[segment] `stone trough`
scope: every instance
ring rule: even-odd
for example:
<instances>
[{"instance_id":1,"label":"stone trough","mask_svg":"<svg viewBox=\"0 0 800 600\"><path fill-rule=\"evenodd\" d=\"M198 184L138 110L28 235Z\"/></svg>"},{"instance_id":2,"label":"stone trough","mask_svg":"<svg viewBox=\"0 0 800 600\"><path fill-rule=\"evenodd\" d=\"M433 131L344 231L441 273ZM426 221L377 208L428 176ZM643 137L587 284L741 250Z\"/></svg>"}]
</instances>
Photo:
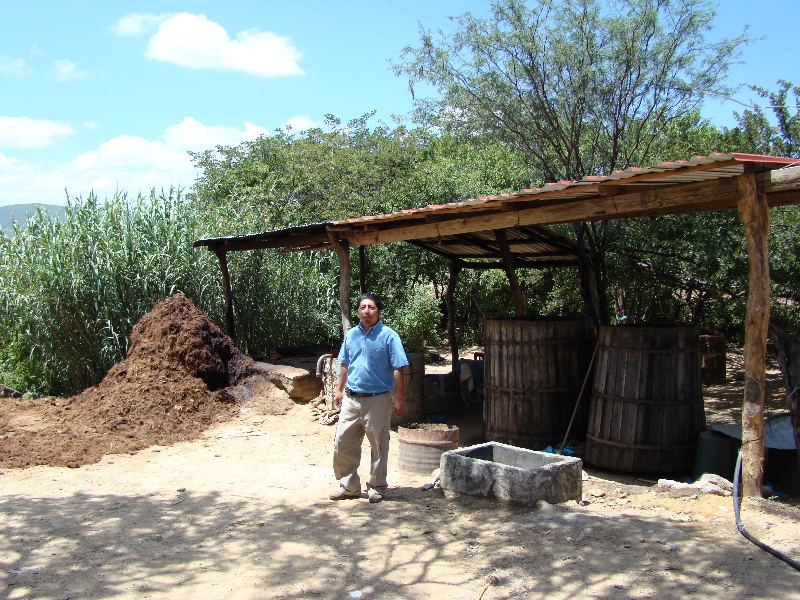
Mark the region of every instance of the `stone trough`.
<instances>
[{"instance_id":1,"label":"stone trough","mask_svg":"<svg viewBox=\"0 0 800 600\"><path fill-rule=\"evenodd\" d=\"M446 452L442 454L440 465L441 486L445 491L496 499L503 502L532 506L539 500L554 504L572 500L582 500L582 461L577 458L539 452L495 442L490 442Z\"/></svg>"}]
</instances>

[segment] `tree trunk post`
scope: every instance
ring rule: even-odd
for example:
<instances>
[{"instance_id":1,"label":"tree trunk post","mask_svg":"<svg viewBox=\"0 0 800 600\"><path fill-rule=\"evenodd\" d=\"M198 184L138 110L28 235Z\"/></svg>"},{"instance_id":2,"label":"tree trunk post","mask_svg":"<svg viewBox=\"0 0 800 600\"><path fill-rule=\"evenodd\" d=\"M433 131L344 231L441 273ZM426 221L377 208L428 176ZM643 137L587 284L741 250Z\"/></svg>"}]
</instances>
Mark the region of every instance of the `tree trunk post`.
<instances>
[{"instance_id":1,"label":"tree trunk post","mask_svg":"<svg viewBox=\"0 0 800 600\"><path fill-rule=\"evenodd\" d=\"M349 244L348 240L339 240L335 232L328 231L328 236L332 246L336 253L339 264L339 286L340 306L343 334L345 337L352 326L352 322L350 308L350 291L351 275L349 251Z\"/></svg>"},{"instance_id":2,"label":"tree trunk post","mask_svg":"<svg viewBox=\"0 0 800 600\"><path fill-rule=\"evenodd\" d=\"M498 245L501 251L504 267L514 296L515 304L515 316L525 316L525 298L524 293L521 289L514 269L512 256L507 238L505 229L496 229L494 232Z\"/></svg>"},{"instance_id":3,"label":"tree trunk post","mask_svg":"<svg viewBox=\"0 0 800 600\"><path fill-rule=\"evenodd\" d=\"M363 294L367 292L365 279L366 275L366 268L365 245L358 246L359 258L359 282L360 294Z\"/></svg>"},{"instance_id":4,"label":"tree trunk post","mask_svg":"<svg viewBox=\"0 0 800 600\"><path fill-rule=\"evenodd\" d=\"M742 416L742 469L743 497L762 497L764 450L764 426L763 417L765 401L765 366L770 304L770 286L768 252L769 212L766 196L758 192L754 174L748 173L738 177L738 208L743 222L748 258L749 286L746 311L744 357L745 383Z\"/></svg>"},{"instance_id":5,"label":"tree trunk post","mask_svg":"<svg viewBox=\"0 0 800 600\"><path fill-rule=\"evenodd\" d=\"M786 395L794 438L797 450L798 466L800 466L800 333L790 334L774 324L769 324L769 335L777 352L779 365L784 376Z\"/></svg>"},{"instance_id":6,"label":"tree trunk post","mask_svg":"<svg viewBox=\"0 0 800 600\"><path fill-rule=\"evenodd\" d=\"M459 356L458 345L456 337L455 320L455 301L454 297L458 276L462 267L457 261L448 261L449 273L449 278L447 292L445 297L448 314L448 335L451 352L451 371L455 374Z\"/></svg>"},{"instance_id":7,"label":"tree trunk post","mask_svg":"<svg viewBox=\"0 0 800 600\"><path fill-rule=\"evenodd\" d=\"M574 223L574 229L578 246L578 264L579 286L588 316L593 320L597 332L600 326L607 324L601 302L600 294L598 290L598 276L592 264L592 253L585 240L586 236L586 222Z\"/></svg>"},{"instance_id":8,"label":"tree trunk post","mask_svg":"<svg viewBox=\"0 0 800 600\"><path fill-rule=\"evenodd\" d=\"M227 261L227 252L219 248L215 248L211 247L211 249L218 258L220 265L222 277L223 290L226 304L225 321L226 334L236 343L234 314L233 303L233 298L231 281Z\"/></svg>"}]
</instances>

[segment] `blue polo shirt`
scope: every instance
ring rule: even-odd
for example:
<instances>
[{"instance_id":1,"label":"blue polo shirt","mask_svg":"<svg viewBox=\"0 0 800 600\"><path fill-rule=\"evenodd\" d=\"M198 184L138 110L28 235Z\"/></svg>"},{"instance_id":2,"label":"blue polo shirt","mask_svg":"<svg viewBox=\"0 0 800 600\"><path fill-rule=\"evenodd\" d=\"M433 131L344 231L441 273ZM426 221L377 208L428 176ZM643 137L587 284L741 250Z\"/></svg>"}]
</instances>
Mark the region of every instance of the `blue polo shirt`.
<instances>
[{"instance_id":1,"label":"blue polo shirt","mask_svg":"<svg viewBox=\"0 0 800 600\"><path fill-rule=\"evenodd\" d=\"M379 321L365 333L360 323L355 327L351 328L345 337L338 356L339 362L348 365L346 388L354 392L369 393L380 393L390 391L394 385L394 370L404 367L409 364L399 336L395 331Z\"/></svg>"}]
</instances>

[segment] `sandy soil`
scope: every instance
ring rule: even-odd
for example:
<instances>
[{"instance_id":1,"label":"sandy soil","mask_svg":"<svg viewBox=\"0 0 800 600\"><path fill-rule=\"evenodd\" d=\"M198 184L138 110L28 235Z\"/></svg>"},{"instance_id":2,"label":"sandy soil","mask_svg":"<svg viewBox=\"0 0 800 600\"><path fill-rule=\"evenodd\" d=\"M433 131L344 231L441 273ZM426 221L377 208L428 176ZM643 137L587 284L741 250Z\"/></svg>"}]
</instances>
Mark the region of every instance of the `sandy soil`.
<instances>
[{"instance_id":1,"label":"sandy soil","mask_svg":"<svg viewBox=\"0 0 800 600\"><path fill-rule=\"evenodd\" d=\"M419 490L428 477L399 472L396 440L391 447L390 490L384 503L370 505L366 499L330 502L326 495L335 486L330 465L333 428L313 423L308 405L289 405L285 415L263 404L244 403L235 419L208 431L199 440L104 457L100 462L73 469L52 466L2 470L0 484L0 598L192 598L352 598L441 598L742 598L800 598L800 574L746 541L736 532L730 498L661 492L649 482L588 469L591 478L583 483L587 506L573 502L534 509L507 507L475 498L446 499L441 490ZM751 532L797 559L800 555L800 508L797 501L745 501L742 517Z\"/></svg>"}]
</instances>

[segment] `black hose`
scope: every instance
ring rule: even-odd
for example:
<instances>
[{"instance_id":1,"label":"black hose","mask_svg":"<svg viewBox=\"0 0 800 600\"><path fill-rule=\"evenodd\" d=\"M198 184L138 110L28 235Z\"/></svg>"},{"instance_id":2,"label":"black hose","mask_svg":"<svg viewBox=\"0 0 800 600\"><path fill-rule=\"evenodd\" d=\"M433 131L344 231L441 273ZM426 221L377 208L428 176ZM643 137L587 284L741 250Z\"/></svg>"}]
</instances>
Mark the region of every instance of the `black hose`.
<instances>
[{"instance_id":1,"label":"black hose","mask_svg":"<svg viewBox=\"0 0 800 600\"><path fill-rule=\"evenodd\" d=\"M742 458L742 454L740 449L737 461L733 485L733 507L737 528L742 535L751 542L763 550L783 561L796 570L800 571L800 563L787 556L780 552L761 542L751 535L746 529L740 518L740 508L741 498L739 494L740 476Z\"/></svg>"}]
</instances>

